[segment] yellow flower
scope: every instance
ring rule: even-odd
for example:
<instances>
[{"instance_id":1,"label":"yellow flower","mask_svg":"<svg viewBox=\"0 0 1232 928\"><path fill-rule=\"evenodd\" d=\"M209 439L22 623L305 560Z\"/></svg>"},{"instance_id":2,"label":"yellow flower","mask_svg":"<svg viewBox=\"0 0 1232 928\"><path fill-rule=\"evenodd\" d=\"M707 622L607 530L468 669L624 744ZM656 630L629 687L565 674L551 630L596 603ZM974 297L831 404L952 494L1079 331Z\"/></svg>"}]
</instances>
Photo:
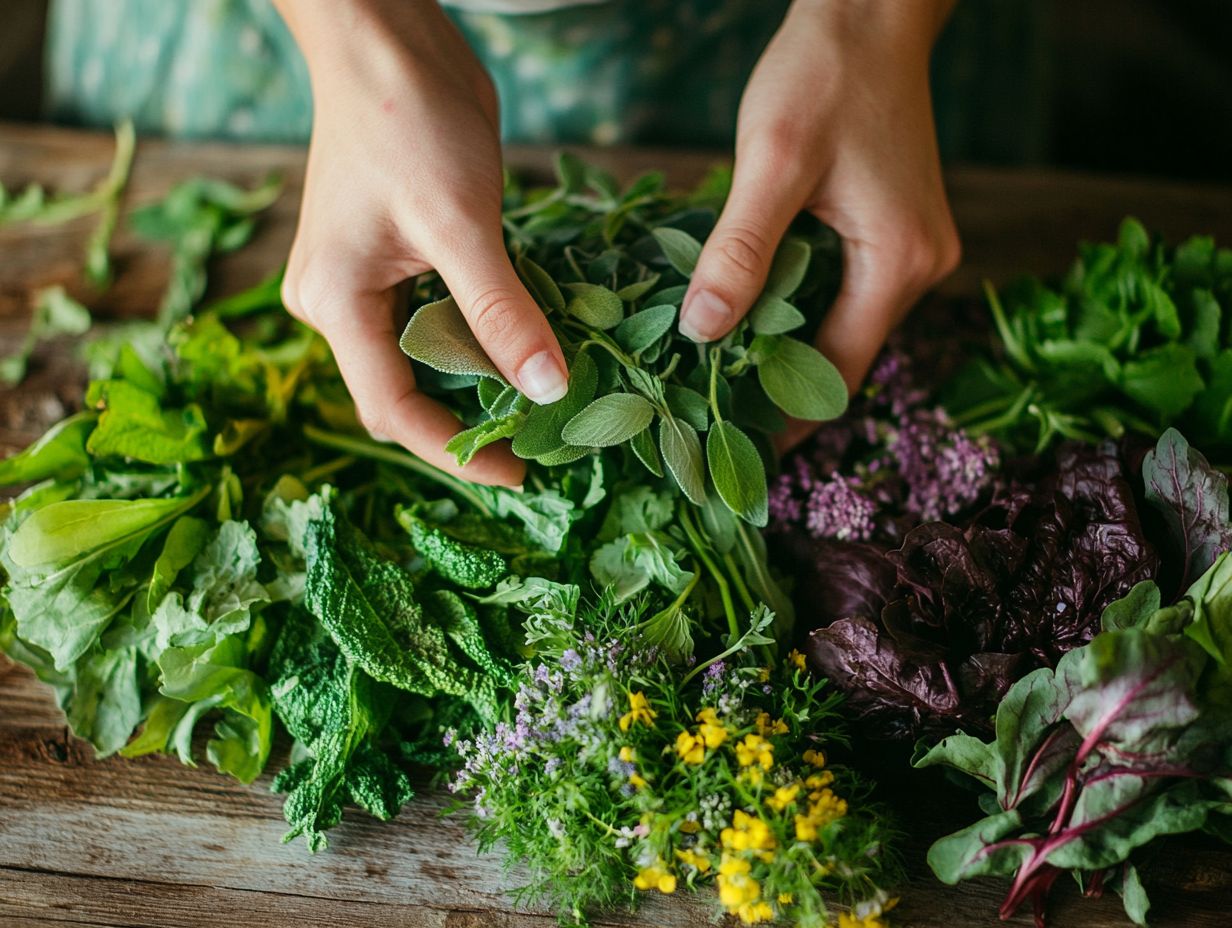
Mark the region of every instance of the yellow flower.
<instances>
[{"instance_id":1,"label":"yellow flower","mask_svg":"<svg viewBox=\"0 0 1232 928\"><path fill-rule=\"evenodd\" d=\"M625 746L620 749L619 755L619 759L624 762L632 762L636 761L636 752L631 746Z\"/></svg>"},{"instance_id":2,"label":"yellow flower","mask_svg":"<svg viewBox=\"0 0 1232 928\"><path fill-rule=\"evenodd\" d=\"M705 873L709 871L711 865L709 859L703 854L691 849L676 850L675 855L683 864L693 867L701 873Z\"/></svg>"},{"instance_id":3,"label":"yellow flower","mask_svg":"<svg viewBox=\"0 0 1232 928\"><path fill-rule=\"evenodd\" d=\"M730 914L738 914L741 907L755 903L760 897L760 884L750 876L750 864L748 860L725 853L721 857L717 879L720 901Z\"/></svg>"},{"instance_id":4,"label":"yellow flower","mask_svg":"<svg viewBox=\"0 0 1232 928\"><path fill-rule=\"evenodd\" d=\"M764 773L761 767L755 766L743 769L739 776L740 781L754 787L759 787L763 784Z\"/></svg>"},{"instance_id":5,"label":"yellow flower","mask_svg":"<svg viewBox=\"0 0 1232 928\"><path fill-rule=\"evenodd\" d=\"M647 781L637 773L634 772L629 775L629 783L637 790L641 790L647 785Z\"/></svg>"},{"instance_id":6,"label":"yellow flower","mask_svg":"<svg viewBox=\"0 0 1232 928\"><path fill-rule=\"evenodd\" d=\"M660 892L666 894L673 893L677 886L677 878L666 869L662 860L658 860L654 865L642 868L634 878L634 887L640 890L656 889Z\"/></svg>"},{"instance_id":7,"label":"yellow flower","mask_svg":"<svg viewBox=\"0 0 1232 928\"><path fill-rule=\"evenodd\" d=\"M780 787L776 789L774 794L766 799L766 804L776 811L782 812L789 804L794 802L801 788L797 782L789 785Z\"/></svg>"},{"instance_id":8,"label":"yellow flower","mask_svg":"<svg viewBox=\"0 0 1232 928\"><path fill-rule=\"evenodd\" d=\"M780 905L791 905L794 901L794 897L792 893L780 893L777 900Z\"/></svg>"},{"instance_id":9,"label":"yellow flower","mask_svg":"<svg viewBox=\"0 0 1232 928\"><path fill-rule=\"evenodd\" d=\"M773 746L760 735L749 733L736 746L737 762L744 768L758 763L763 769L768 770L773 766Z\"/></svg>"},{"instance_id":10,"label":"yellow flower","mask_svg":"<svg viewBox=\"0 0 1232 928\"><path fill-rule=\"evenodd\" d=\"M763 851L774 848L776 843L773 834L765 821L758 817L749 815L742 810L735 810L731 826L723 829L720 834L720 841L724 848L740 851L747 850Z\"/></svg>"},{"instance_id":11,"label":"yellow flower","mask_svg":"<svg viewBox=\"0 0 1232 928\"><path fill-rule=\"evenodd\" d=\"M728 737L728 732L726 728L718 718L714 709L708 707L699 712L696 719L699 723L698 734L704 742L706 747L710 749L715 749L724 743Z\"/></svg>"},{"instance_id":12,"label":"yellow flower","mask_svg":"<svg viewBox=\"0 0 1232 928\"><path fill-rule=\"evenodd\" d=\"M834 779L833 771L825 770L818 773L813 774L806 778L805 785L809 790L819 790L833 783ZM816 799L818 798L815 794L812 798Z\"/></svg>"},{"instance_id":13,"label":"yellow flower","mask_svg":"<svg viewBox=\"0 0 1232 928\"><path fill-rule=\"evenodd\" d=\"M774 911L771 905L765 901L761 901L754 903L746 904L738 908L737 914L743 924L756 924L761 922L772 921L774 917Z\"/></svg>"},{"instance_id":14,"label":"yellow flower","mask_svg":"<svg viewBox=\"0 0 1232 928\"><path fill-rule=\"evenodd\" d=\"M816 824L809 816L797 814L794 817L796 837L798 841L807 842L815 841L817 837L817 828Z\"/></svg>"},{"instance_id":15,"label":"yellow flower","mask_svg":"<svg viewBox=\"0 0 1232 928\"><path fill-rule=\"evenodd\" d=\"M846 815L848 809L847 802L837 796L829 788L810 794L810 803L807 815L797 814L794 819L797 841L816 841L819 829Z\"/></svg>"},{"instance_id":16,"label":"yellow flower","mask_svg":"<svg viewBox=\"0 0 1232 928\"><path fill-rule=\"evenodd\" d=\"M787 656L788 661L795 666L798 670L803 671L806 669L806 661L804 655L796 649L792 649Z\"/></svg>"},{"instance_id":17,"label":"yellow flower","mask_svg":"<svg viewBox=\"0 0 1232 928\"><path fill-rule=\"evenodd\" d=\"M628 730L633 723L641 722L653 728L653 721L657 714L650 706L642 691L628 693L630 711L619 719L619 726L622 732Z\"/></svg>"},{"instance_id":18,"label":"yellow flower","mask_svg":"<svg viewBox=\"0 0 1232 928\"><path fill-rule=\"evenodd\" d=\"M705 745L701 738L686 731L681 731L677 737L675 745L676 752L683 761L688 764L698 765L703 762L705 754Z\"/></svg>"},{"instance_id":19,"label":"yellow flower","mask_svg":"<svg viewBox=\"0 0 1232 928\"><path fill-rule=\"evenodd\" d=\"M757 680L758 683L765 683L769 681L771 675L771 671L769 667L763 667L759 669Z\"/></svg>"},{"instance_id":20,"label":"yellow flower","mask_svg":"<svg viewBox=\"0 0 1232 928\"><path fill-rule=\"evenodd\" d=\"M823 752L816 750L810 749L803 752L803 758L806 763L818 767L824 767L826 762L825 756Z\"/></svg>"},{"instance_id":21,"label":"yellow flower","mask_svg":"<svg viewBox=\"0 0 1232 928\"><path fill-rule=\"evenodd\" d=\"M687 834L695 834L701 830L701 825L696 821L686 819L680 826L680 832Z\"/></svg>"},{"instance_id":22,"label":"yellow flower","mask_svg":"<svg viewBox=\"0 0 1232 928\"><path fill-rule=\"evenodd\" d=\"M774 735L786 734L789 730L787 724L782 720L772 720L769 714L763 711L756 718L755 723L759 734L764 737L768 737Z\"/></svg>"},{"instance_id":23,"label":"yellow flower","mask_svg":"<svg viewBox=\"0 0 1232 928\"><path fill-rule=\"evenodd\" d=\"M847 913L839 913L838 928L887 928L887 923L880 918L880 913L866 915L862 917Z\"/></svg>"}]
</instances>

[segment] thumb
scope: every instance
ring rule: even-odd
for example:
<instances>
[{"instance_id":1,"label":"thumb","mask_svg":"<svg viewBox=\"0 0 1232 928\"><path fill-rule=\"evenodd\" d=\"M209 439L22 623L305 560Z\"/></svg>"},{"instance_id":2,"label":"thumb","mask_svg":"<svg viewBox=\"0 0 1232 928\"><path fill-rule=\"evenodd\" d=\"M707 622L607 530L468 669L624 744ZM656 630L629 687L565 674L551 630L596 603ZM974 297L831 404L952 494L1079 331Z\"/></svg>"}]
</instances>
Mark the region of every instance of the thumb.
<instances>
[{"instance_id":1,"label":"thumb","mask_svg":"<svg viewBox=\"0 0 1232 928\"><path fill-rule=\"evenodd\" d=\"M436 264L438 270L479 342L505 379L536 404L548 404L561 399L567 391L567 370L562 351L542 309L532 299L518 277L498 236L495 241L485 241L483 248L455 250L466 258Z\"/></svg>"},{"instance_id":2,"label":"thumb","mask_svg":"<svg viewBox=\"0 0 1232 928\"><path fill-rule=\"evenodd\" d=\"M731 193L715 228L702 249L681 309L680 332L696 342L714 341L726 335L747 313L762 291L777 247L806 197L781 179L769 178L759 171L756 176L740 172L738 162Z\"/></svg>"}]
</instances>

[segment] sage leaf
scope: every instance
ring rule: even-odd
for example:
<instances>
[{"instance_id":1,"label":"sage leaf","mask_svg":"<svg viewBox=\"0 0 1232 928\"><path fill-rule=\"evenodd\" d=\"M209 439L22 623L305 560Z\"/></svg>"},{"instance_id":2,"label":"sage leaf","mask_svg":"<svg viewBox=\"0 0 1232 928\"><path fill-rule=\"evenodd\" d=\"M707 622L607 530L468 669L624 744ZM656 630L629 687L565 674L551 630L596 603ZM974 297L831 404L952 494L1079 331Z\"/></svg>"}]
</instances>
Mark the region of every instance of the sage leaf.
<instances>
[{"instance_id":1,"label":"sage leaf","mask_svg":"<svg viewBox=\"0 0 1232 928\"><path fill-rule=\"evenodd\" d=\"M561 312L565 310L565 300L558 285L542 267L523 254L517 258L516 268L528 291L543 309Z\"/></svg>"},{"instance_id":2,"label":"sage leaf","mask_svg":"<svg viewBox=\"0 0 1232 928\"><path fill-rule=\"evenodd\" d=\"M641 463L656 477L664 477L664 472L658 449L651 429L648 427L637 434L630 441L630 446Z\"/></svg>"},{"instance_id":3,"label":"sage leaf","mask_svg":"<svg viewBox=\"0 0 1232 928\"><path fill-rule=\"evenodd\" d=\"M732 511L756 527L764 526L768 520L768 490L763 462L755 446L746 434L730 422L720 421L712 427L707 438L706 451L711 476L719 495Z\"/></svg>"},{"instance_id":4,"label":"sage leaf","mask_svg":"<svg viewBox=\"0 0 1232 928\"><path fill-rule=\"evenodd\" d=\"M785 238L776 251L763 292L771 296L785 299L791 296L800 286L808 269L811 258L811 249L808 243L796 238Z\"/></svg>"},{"instance_id":5,"label":"sage leaf","mask_svg":"<svg viewBox=\"0 0 1232 928\"><path fill-rule=\"evenodd\" d=\"M659 305L644 309L624 319L615 329L614 336L618 344L630 353L640 352L652 345L670 330L677 314L677 307L670 305Z\"/></svg>"},{"instance_id":6,"label":"sage leaf","mask_svg":"<svg viewBox=\"0 0 1232 928\"><path fill-rule=\"evenodd\" d=\"M686 421L696 430L700 432L705 431L709 425L709 404L706 398L696 390L674 384L668 384L665 388L666 401L673 415Z\"/></svg>"},{"instance_id":7,"label":"sage leaf","mask_svg":"<svg viewBox=\"0 0 1232 928\"><path fill-rule=\"evenodd\" d=\"M654 273L645 279L634 283L628 284L616 291L618 296L625 302L632 303L649 293L658 283L661 275Z\"/></svg>"},{"instance_id":8,"label":"sage leaf","mask_svg":"<svg viewBox=\"0 0 1232 928\"><path fill-rule=\"evenodd\" d=\"M410 319L398 343L403 352L413 359L443 373L489 377L503 382L503 377L487 355L472 331L452 296L420 307Z\"/></svg>"},{"instance_id":9,"label":"sage leaf","mask_svg":"<svg viewBox=\"0 0 1232 928\"><path fill-rule=\"evenodd\" d=\"M777 335L795 330L806 323L804 315L795 307L780 297L765 293L753 306L749 318L753 332L757 335Z\"/></svg>"},{"instance_id":10,"label":"sage leaf","mask_svg":"<svg viewBox=\"0 0 1232 928\"><path fill-rule=\"evenodd\" d=\"M693 503L701 505L706 498L705 483L705 465L701 443L697 432L688 421L669 415L661 418L659 433L659 442L665 463L684 494Z\"/></svg>"},{"instance_id":11,"label":"sage leaf","mask_svg":"<svg viewBox=\"0 0 1232 928\"><path fill-rule=\"evenodd\" d=\"M607 447L622 444L650 425L654 417L654 408L644 397L630 393L616 393L601 397L592 402L566 423L562 431L562 438L571 445L599 447Z\"/></svg>"},{"instance_id":12,"label":"sage leaf","mask_svg":"<svg viewBox=\"0 0 1232 928\"><path fill-rule=\"evenodd\" d=\"M525 459L536 458L561 450L567 444L562 437L563 426L594 399L598 383L598 368L587 352L582 351L577 354L572 363L566 396L554 403L541 406L533 405L513 439L512 448L514 454Z\"/></svg>"},{"instance_id":13,"label":"sage leaf","mask_svg":"<svg viewBox=\"0 0 1232 928\"><path fill-rule=\"evenodd\" d=\"M833 419L845 412L848 401L848 390L845 382L835 366L812 346L786 336L758 336L754 341L754 347L766 353L757 366L759 381L767 396L789 416L810 421L823 421Z\"/></svg>"},{"instance_id":14,"label":"sage leaf","mask_svg":"<svg viewBox=\"0 0 1232 928\"><path fill-rule=\"evenodd\" d=\"M617 326L624 319L624 304L618 295L606 287L589 283L570 283L565 285L571 295L566 307L568 313L591 327L604 330Z\"/></svg>"},{"instance_id":15,"label":"sage leaf","mask_svg":"<svg viewBox=\"0 0 1232 928\"><path fill-rule=\"evenodd\" d=\"M691 277L701 252L701 244L686 232L673 228L661 227L652 230L652 234L659 244L668 263L679 273L686 278Z\"/></svg>"}]
</instances>

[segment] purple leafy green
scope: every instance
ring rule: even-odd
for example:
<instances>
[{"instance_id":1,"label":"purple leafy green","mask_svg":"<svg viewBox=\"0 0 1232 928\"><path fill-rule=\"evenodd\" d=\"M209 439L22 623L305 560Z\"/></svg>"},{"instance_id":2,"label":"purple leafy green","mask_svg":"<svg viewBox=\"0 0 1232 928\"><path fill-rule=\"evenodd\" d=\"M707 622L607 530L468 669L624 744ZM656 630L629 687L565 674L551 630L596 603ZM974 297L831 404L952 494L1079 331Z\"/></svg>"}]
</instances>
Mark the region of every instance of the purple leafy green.
<instances>
[{"instance_id":1,"label":"purple leafy green","mask_svg":"<svg viewBox=\"0 0 1232 928\"><path fill-rule=\"evenodd\" d=\"M1101 612L1140 582L1155 577L1156 555L1144 536L1125 465L1113 445L1094 447L1074 444L1060 449L1052 472L1004 480L987 506L962 526L934 521L908 531L898 549L879 554L872 546L812 540L797 534L780 547L797 568L802 601L817 609L808 651L815 667L847 694L848 706L874 735L895 738L946 734L958 727L987 731L998 702L1014 681L1039 667L1054 667L1064 654L1089 642L1098 631Z\"/></svg>"}]
</instances>

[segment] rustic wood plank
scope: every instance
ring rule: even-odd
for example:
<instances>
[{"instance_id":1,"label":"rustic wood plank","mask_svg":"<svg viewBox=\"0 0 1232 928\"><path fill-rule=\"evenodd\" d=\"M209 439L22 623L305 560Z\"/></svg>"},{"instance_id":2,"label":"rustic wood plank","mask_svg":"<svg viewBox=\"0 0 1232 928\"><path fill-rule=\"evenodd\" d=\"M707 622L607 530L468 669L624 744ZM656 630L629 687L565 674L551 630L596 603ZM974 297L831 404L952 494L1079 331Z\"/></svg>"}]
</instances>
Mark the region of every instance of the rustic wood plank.
<instances>
[{"instance_id":1,"label":"rustic wood plank","mask_svg":"<svg viewBox=\"0 0 1232 928\"><path fill-rule=\"evenodd\" d=\"M543 910L514 911L496 857L476 855L457 818L440 818L444 796L423 795L394 823L380 823L352 811L323 854L310 858L299 844L282 846L281 800L268 792L268 778L247 788L204 769L186 769L170 758L95 761L88 745L70 736L48 692L28 672L0 658L0 926L232 926L238 912L256 928L302 920L342 925L423 925L545 928L553 922ZM944 297L972 297L985 277L1000 281L1017 272L1055 273L1069 263L1076 238L1111 237L1122 214L1133 213L1174 239L1201 230L1232 242L1232 190L1057 173L956 169L947 176L966 250L965 266L940 289ZM0 351L24 330L34 289L61 282L106 320L153 313L166 278L166 256L121 230L116 240L118 281L106 294L92 294L80 281L81 252L92 223L87 218L58 229L0 228ZM176 182L198 173L253 184L271 170L283 172L287 187L251 246L216 263L214 291L227 293L257 282L283 261L292 237L302 182L302 149L141 142L127 206L158 199ZM972 813L970 798L903 770L900 781L885 790L904 820L909 881L897 922L921 928L968 928L992 924L1005 884L982 880L947 889L929 876L922 857L930 841ZM1154 903L1151 923L1159 928L1213 928L1227 924L1232 901L1232 854L1199 838L1159 843L1144 872ZM34 179L61 190L87 189L106 169L112 143L107 135L0 125L0 177L10 186ZM0 395L0 454L20 448L80 402L81 369L67 344L41 352L25 385ZM688 184L720 158L703 151L579 151L625 178L645 169L665 169L674 184ZM710 899L649 896L639 914L603 917L597 925L701 925L711 918ZM1082 900L1072 886L1062 886L1052 909L1054 924L1109 928L1127 924L1116 899ZM548 158L544 148L510 150L511 167L542 172ZM1026 926L1032 921L1022 914L1008 924Z\"/></svg>"}]
</instances>

